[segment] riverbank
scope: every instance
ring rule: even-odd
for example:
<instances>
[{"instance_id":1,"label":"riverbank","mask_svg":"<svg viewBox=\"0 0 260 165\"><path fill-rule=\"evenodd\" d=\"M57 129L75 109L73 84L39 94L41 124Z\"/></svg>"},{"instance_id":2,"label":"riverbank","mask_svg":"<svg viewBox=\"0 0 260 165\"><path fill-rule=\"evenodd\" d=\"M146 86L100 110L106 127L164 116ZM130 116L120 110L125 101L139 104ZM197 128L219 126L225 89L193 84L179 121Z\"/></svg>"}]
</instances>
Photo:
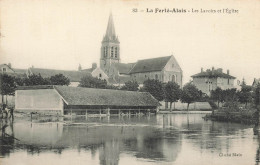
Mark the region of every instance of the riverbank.
<instances>
[{"instance_id":1,"label":"riverbank","mask_svg":"<svg viewBox=\"0 0 260 165\"><path fill-rule=\"evenodd\" d=\"M258 111L251 109L247 110L231 111L227 109L218 109L220 110L215 110L210 114L208 114L203 118L207 120L209 119L215 121L233 122L237 123L246 124L252 124L256 123L258 119L257 120L256 113Z\"/></svg>"},{"instance_id":2,"label":"riverbank","mask_svg":"<svg viewBox=\"0 0 260 165\"><path fill-rule=\"evenodd\" d=\"M212 110L187 110L189 111L185 110L171 110L173 111L167 110L160 110L160 111L156 113L158 114L211 114L212 112Z\"/></svg>"}]
</instances>

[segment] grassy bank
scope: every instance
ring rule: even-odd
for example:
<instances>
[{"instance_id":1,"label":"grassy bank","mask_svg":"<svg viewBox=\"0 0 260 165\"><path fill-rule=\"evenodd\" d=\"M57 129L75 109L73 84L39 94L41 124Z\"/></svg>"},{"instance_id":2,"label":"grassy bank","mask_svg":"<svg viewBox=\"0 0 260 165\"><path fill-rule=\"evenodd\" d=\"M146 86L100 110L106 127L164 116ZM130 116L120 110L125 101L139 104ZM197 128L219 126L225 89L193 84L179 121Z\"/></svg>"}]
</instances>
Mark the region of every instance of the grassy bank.
<instances>
[{"instance_id":1,"label":"grassy bank","mask_svg":"<svg viewBox=\"0 0 260 165\"><path fill-rule=\"evenodd\" d=\"M233 122L245 124L253 124L257 122L256 112L257 112L256 110L252 109L234 110L224 109L221 109L217 110L213 110L211 114L207 114L205 117L205 119L209 119L217 121Z\"/></svg>"}]
</instances>

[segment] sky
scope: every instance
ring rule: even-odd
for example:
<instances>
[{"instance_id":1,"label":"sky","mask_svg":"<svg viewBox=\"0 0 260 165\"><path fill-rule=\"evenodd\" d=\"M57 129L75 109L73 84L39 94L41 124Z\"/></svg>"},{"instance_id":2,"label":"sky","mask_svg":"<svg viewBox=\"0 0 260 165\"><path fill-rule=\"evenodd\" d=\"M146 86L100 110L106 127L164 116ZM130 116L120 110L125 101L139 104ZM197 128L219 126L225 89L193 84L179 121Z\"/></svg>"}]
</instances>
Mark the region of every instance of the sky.
<instances>
[{"instance_id":1,"label":"sky","mask_svg":"<svg viewBox=\"0 0 260 165\"><path fill-rule=\"evenodd\" d=\"M120 41L121 58L121 62L126 63L136 62L137 60L151 58L174 55L183 70L184 82L185 83L191 80L191 75L198 73L201 69L222 68L225 73L228 68L231 75L236 77L241 81L244 77L248 85L252 83L254 78L260 78L260 0L211 0L213 1L199 0L195 1L189 0L176 1L176 0L103 0L25 0L0 0L0 24L1 28L0 49L0 63L11 63L14 68L27 68L33 66L39 68L49 68L56 69L77 70L79 63L83 69L90 68L93 62L99 63L101 43L103 35L105 34L109 13L112 12L116 31ZM182 9L187 11L184 13L155 13L156 8L163 9ZM238 10L238 13L223 13L223 9L231 9ZM220 10L221 12L210 13L200 12L201 9L206 10ZM199 10L199 13L193 13L192 10ZM155 11L148 13L146 9ZM136 8L139 12L132 12Z\"/></svg>"}]
</instances>

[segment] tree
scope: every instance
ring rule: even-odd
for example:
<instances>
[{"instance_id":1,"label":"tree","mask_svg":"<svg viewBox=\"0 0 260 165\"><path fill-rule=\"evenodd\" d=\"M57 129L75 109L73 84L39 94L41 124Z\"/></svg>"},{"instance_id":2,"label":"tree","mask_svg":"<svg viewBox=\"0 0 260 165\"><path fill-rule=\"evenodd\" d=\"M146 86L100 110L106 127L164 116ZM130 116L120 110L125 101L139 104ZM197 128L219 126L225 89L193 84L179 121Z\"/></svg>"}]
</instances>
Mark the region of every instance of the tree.
<instances>
[{"instance_id":1,"label":"tree","mask_svg":"<svg viewBox=\"0 0 260 165\"><path fill-rule=\"evenodd\" d=\"M254 101L255 105L258 110L259 112L260 110L260 106L259 108L260 104L260 84L258 84L254 91Z\"/></svg>"},{"instance_id":2,"label":"tree","mask_svg":"<svg viewBox=\"0 0 260 165\"><path fill-rule=\"evenodd\" d=\"M6 95L6 105L7 103L7 95L14 95L15 89L16 88L15 79L14 77L6 74L1 74L0 77L1 75L0 80L0 90L2 97L2 103L4 103L4 95Z\"/></svg>"},{"instance_id":3,"label":"tree","mask_svg":"<svg viewBox=\"0 0 260 165\"><path fill-rule=\"evenodd\" d=\"M29 76L27 76L29 77L24 79L24 84L27 86L42 85L50 85L50 80L47 78L44 79L39 73L39 75L33 74Z\"/></svg>"},{"instance_id":4,"label":"tree","mask_svg":"<svg viewBox=\"0 0 260 165\"><path fill-rule=\"evenodd\" d=\"M125 85L121 87L121 90L134 91L138 91L139 84L134 80L133 81L129 81L125 82Z\"/></svg>"},{"instance_id":5,"label":"tree","mask_svg":"<svg viewBox=\"0 0 260 165\"><path fill-rule=\"evenodd\" d=\"M90 76L86 76L84 77L80 80L80 84L77 86L81 87L94 88L100 88L105 89L107 88L107 84L106 80L102 80L95 77Z\"/></svg>"},{"instance_id":6,"label":"tree","mask_svg":"<svg viewBox=\"0 0 260 165\"><path fill-rule=\"evenodd\" d=\"M67 87L70 83L70 82L69 78L66 77L62 74L57 74L55 75L50 77L50 84L53 85L67 85Z\"/></svg>"},{"instance_id":7,"label":"tree","mask_svg":"<svg viewBox=\"0 0 260 165\"><path fill-rule=\"evenodd\" d=\"M199 100L200 96L200 92L201 93L197 88L196 86L190 83L187 83L183 88L181 96L181 100L183 103L187 103L187 111L189 108L189 104L194 102L198 100Z\"/></svg>"},{"instance_id":8,"label":"tree","mask_svg":"<svg viewBox=\"0 0 260 165\"><path fill-rule=\"evenodd\" d=\"M211 93L210 98L215 101L217 101L218 105L218 109L219 107L219 103L224 101L223 90L221 88L217 87L215 90L211 91Z\"/></svg>"},{"instance_id":9,"label":"tree","mask_svg":"<svg viewBox=\"0 0 260 165\"><path fill-rule=\"evenodd\" d=\"M181 95L181 91L180 87L177 83L173 82L168 82L164 87L165 101L170 102L170 111L172 111L172 103L177 101L179 100ZM175 110L175 105L174 108Z\"/></svg>"},{"instance_id":10,"label":"tree","mask_svg":"<svg viewBox=\"0 0 260 165\"><path fill-rule=\"evenodd\" d=\"M237 105L238 99L238 94L235 88L231 88L233 89L229 89L223 90L223 97L225 102L225 106L229 107L230 108L237 108L238 104Z\"/></svg>"},{"instance_id":11,"label":"tree","mask_svg":"<svg viewBox=\"0 0 260 165\"><path fill-rule=\"evenodd\" d=\"M158 80L152 79L151 80L149 79L145 81L144 82L143 86L142 91L149 92L153 97L159 101L162 101L164 98L164 94L163 87L162 83Z\"/></svg>"},{"instance_id":12,"label":"tree","mask_svg":"<svg viewBox=\"0 0 260 165\"><path fill-rule=\"evenodd\" d=\"M251 86L243 85L241 86L241 91L238 92L238 98L240 103L245 104L245 107L247 107L247 105L250 101L251 103L252 97L252 88Z\"/></svg>"}]
</instances>

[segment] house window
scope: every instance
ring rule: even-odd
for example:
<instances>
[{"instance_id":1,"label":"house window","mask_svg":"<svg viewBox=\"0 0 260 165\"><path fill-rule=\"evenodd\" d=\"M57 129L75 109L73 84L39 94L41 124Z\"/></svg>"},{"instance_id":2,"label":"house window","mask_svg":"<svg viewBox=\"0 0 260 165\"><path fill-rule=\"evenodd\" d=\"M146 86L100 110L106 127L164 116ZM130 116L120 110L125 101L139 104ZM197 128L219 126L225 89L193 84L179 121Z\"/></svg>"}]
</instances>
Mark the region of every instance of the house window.
<instances>
[{"instance_id":1,"label":"house window","mask_svg":"<svg viewBox=\"0 0 260 165\"><path fill-rule=\"evenodd\" d=\"M158 75L156 73L155 78L157 81L158 79Z\"/></svg>"},{"instance_id":2,"label":"house window","mask_svg":"<svg viewBox=\"0 0 260 165\"><path fill-rule=\"evenodd\" d=\"M6 68L1 69L4 71L2 72L6 72Z\"/></svg>"},{"instance_id":3,"label":"house window","mask_svg":"<svg viewBox=\"0 0 260 165\"><path fill-rule=\"evenodd\" d=\"M99 74L100 79L102 76L102 74Z\"/></svg>"},{"instance_id":4,"label":"house window","mask_svg":"<svg viewBox=\"0 0 260 165\"><path fill-rule=\"evenodd\" d=\"M145 74L145 79L147 77Z\"/></svg>"},{"instance_id":5,"label":"house window","mask_svg":"<svg viewBox=\"0 0 260 165\"><path fill-rule=\"evenodd\" d=\"M115 47L115 58L117 58L117 47Z\"/></svg>"},{"instance_id":6,"label":"house window","mask_svg":"<svg viewBox=\"0 0 260 165\"><path fill-rule=\"evenodd\" d=\"M172 82L176 82L176 76L174 75L172 75Z\"/></svg>"},{"instance_id":7,"label":"house window","mask_svg":"<svg viewBox=\"0 0 260 165\"><path fill-rule=\"evenodd\" d=\"M230 79L228 79L228 86L230 83Z\"/></svg>"},{"instance_id":8,"label":"house window","mask_svg":"<svg viewBox=\"0 0 260 165\"><path fill-rule=\"evenodd\" d=\"M113 52L114 54L114 47L111 47L111 57L115 56L114 55Z\"/></svg>"}]
</instances>

